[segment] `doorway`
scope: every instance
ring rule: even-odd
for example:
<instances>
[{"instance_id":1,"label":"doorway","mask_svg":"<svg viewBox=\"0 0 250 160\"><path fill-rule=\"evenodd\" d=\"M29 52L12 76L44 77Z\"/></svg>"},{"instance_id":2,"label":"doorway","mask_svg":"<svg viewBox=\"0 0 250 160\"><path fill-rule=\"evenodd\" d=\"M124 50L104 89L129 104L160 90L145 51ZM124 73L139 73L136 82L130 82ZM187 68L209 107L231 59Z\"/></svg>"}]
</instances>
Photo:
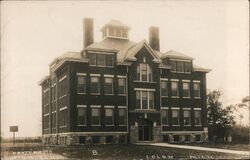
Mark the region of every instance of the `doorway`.
<instances>
[{"instance_id":1,"label":"doorway","mask_svg":"<svg viewBox=\"0 0 250 160\"><path fill-rule=\"evenodd\" d=\"M152 123L150 121L144 120L144 122L140 124L139 122L138 129L138 135L139 141L151 141L153 140L152 135Z\"/></svg>"}]
</instances>

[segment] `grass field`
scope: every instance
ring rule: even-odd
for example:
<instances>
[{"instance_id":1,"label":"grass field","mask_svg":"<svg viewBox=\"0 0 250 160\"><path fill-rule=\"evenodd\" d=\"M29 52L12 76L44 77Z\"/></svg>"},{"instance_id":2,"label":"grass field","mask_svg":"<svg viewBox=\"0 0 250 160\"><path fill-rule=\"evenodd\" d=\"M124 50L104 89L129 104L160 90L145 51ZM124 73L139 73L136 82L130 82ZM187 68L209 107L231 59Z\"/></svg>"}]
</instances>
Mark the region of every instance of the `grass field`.
<instances>
[{"instance_id":1,"label":"grass field","mask_svg":"<svg viewBox=\"0 0 250 160\"><path fill-rule=\"evenodd\" d=\"M108 160L115 159L124 160L122 159L129 160L145 160L166 159L246 159L250 157L233 154L220 153L216 152L201 151L182 149L164 147L150 146L145 146L132 144L122 145L94 145L76 146L44 147L40 144L17 144L15 148L21 148L25 145L26 150L31 149L31 150L36 149L45 149L50 150L53 154L60 155L69 159L103 159ZM8 154L2 155L7 157L11 156L11 150ZM8 144L3 145L8 148Z\"/></svg>"}]
</instances>

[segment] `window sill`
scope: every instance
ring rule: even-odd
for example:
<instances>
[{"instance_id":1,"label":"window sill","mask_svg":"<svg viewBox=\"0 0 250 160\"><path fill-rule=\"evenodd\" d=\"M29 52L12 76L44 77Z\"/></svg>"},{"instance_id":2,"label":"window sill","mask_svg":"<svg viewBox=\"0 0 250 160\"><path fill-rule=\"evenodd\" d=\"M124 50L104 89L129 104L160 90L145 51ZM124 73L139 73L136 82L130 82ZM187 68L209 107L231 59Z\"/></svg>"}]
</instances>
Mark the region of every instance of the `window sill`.
<instances>
[{"instance_id":1,"label":"window sill","mask_svg":"<svg viewBox=\"0 0 250 160\"><path fill-rule=\"evenodd\" d=\"M194 99L201 99L201 97L194 97Z\"/></svg>"},{"instance_id":2,"label":"window sill","mask_svg":"<svg viewBox=\"0 0 250 160\"><path fill-rule=\"evenodd\" d=\"M180 127L180 125L171 125L174 127Z\"/></svg>"},{"instance_id":3,"label":"window sill","mask_svg":"<svg viewBox=\"0 0 250 160\"><path fill-rule=\"evenodd\" d=\"M99 93L90 93L90 95L102 95Z\"/></svg>"},{"instance_id":4,"label":"window sill","mask_svg":"<svg viewBox=\"0 0 250 160\"><path fill-rule=\"evenodd\" d=\"M184 99L191 99L191 97L181 97Z\"/></svg>"},{"instance_id":5,"label":"window sill","mask_svg":"<svg viewBox=\"0 0 250 160\"><path fill-rule=\"evenodd\" d=\"M184 125L184 127L191 127L193 125Z\"/></svg>"},{"instance_id":6,"label":"window sill","mask_svg":"<svg viewBox=\"0 0 250 160\"><path fill-rule=\"evenodd\" d=\"M117 125L123 127L124 127L128 126L124 124L125 125Z\"/></svg>"},{"instance_id":7,"label":"window sill","mask_svg":"<svg viewBox=\"0 0 250 160\"><path fill-rule=\"evenodd\" d=\"M86 127L88 125L76 125L79 127Z\"/></svg>"},{"instance_id":8,"label":"window sill","mask_svg":"<svg viewBox=\"0 0 250 160\"><path fill-rule=\"evenodd\" d=\"M181 98L178 96L171 96L171 98Z\"/></svg>"},{"instance_id":9,"label":"window sill","mask_svg":"<svg viewBox=\"0 0 250 160\"><path fill-rule=\"evenodd\" d=\"M114 96L114 94L104 94L104 96Z\"/></svg>"},{"instance_id":10,"label":"window sill","mask_svg":"<svg viewBox=\"0 0 250 160\"><path fill-rule=\"evenodd\" d=\"M98 124L100 125L92 125L90 126L96 127L100 127L102 125Z\"/></svg>"},{"instance_id":11,"label":"window sill","mask_svg":"<svg viewBox=\"0 0 250 160\"><path fill-rule=\"evenodd\" d=\"M64 125L66 126L61 126L58 128L66 128L68 126Z\"/></svg>"},{"instance_id":12,"label":"window sill","mask_svg":"<svg viewBox=\"0 0 250 160\"><path fill-rule=\"evenodd\" d=\"M114 66L108 66L96 65L90 65L88 66L95 67L108 68L114 68Z\"/></svg>"},{"instance_id":13,"label":"window sill","mask_svg":"<svg viewBox=\"0 0 250 160\"><path fill-rule=\"evenodd\" d=\"M118 94L118 96L126 96L126 94Z\"/></svg>"},{"instance_id":14,"label":"window sill","mask_svg":"<svg viewBox=\"0 0 250 160\"><path fill-rule=\"evenodd\" d=\"M114 124L110 125L105 124L106 127L114 127Z\"/></svg>"},{"instance_id":15,"label":"window sill","mask_svg":"<svg viewBox=\"0 0 250 160\"><path fill-rule=\"evenodd\" d=\"M172 73L176 73L187 74L191 74L191 72L183 72L171 71Z\"/></svg>"},{"instance_id":16,"label":"window sill","mask_svg":"<svg viewBox=\"0 0 250 160\"><path fill-rule=\"evenodd\" d=\"M162 127L169 127L169 125L164 125L166 124L162 125Z\"/></svg>"},{"instance_id":17,"label":"window sill","mask_svg":"<svg viewBox=\"0 0 250 160\"><path fill-rule=\"evenodd\" d=\"M86 93L78 93L76 94L82 95L86 95Z\"/></svg>"},{"instance_id":18,"label":"window sill","mask_svg":"<svg viewBox=\"0 0 250 160\"><path fill-rule=\"evenodd\" d=\"M201 127L203 125L193 125L196 127Z\"/></svg>"},{"instance_id":19,"label":"window sill","mask_svg":"<svg viewBox=\"0 0 250 160\"><path fill-rule=\"evenodd\" d=\"M150 81L143 81L135 80L132 82L139 83L147 83L156 84L156 82Z\"/></svg>"},{"instance_id":20,"label":"window sill","mask_svg":"<svg viewBox=\"0 0 250 160\"><path fill-rule=\"evenodd\" d=\"M169 98L169 96L161 96L161 98Z\"/></svg>"}]
</instances>

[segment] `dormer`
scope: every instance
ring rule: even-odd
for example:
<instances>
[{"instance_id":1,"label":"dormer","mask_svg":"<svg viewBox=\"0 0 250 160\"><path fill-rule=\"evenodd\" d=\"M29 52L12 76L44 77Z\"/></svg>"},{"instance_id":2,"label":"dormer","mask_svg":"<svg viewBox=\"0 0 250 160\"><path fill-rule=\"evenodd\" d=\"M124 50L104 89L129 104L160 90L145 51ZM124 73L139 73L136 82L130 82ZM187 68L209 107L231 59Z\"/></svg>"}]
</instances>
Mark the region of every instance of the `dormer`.
<instances>
[{"instance_id":1,"label":"dormer","mask_svg":"<svg viewBox=\"0 0 250 160\"><path fill-rule=\"evenodd\" d=\"M129 27L121 22L117 20L111 20L111 21L104 26L103 26L101 30L103 35L103 38L110 37L108 38L124 39L128 39L128 35Z\"/></svg>"}]
</instances>

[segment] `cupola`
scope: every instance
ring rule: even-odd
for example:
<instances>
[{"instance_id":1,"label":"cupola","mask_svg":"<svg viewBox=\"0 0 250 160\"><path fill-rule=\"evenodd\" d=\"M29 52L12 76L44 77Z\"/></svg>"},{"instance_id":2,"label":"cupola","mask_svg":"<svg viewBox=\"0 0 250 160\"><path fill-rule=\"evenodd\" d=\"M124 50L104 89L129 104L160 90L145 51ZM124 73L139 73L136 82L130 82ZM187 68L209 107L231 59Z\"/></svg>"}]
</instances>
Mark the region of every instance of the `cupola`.
<instances>
[{"instance_id":1,"label":"cupola","mask_svg":"<svg viewBox=\"0 0 250 160\"><path fill-rule=\"evenodd\" d=\"M103 38L109 37L110 38L124 39L128 39L128 35L129 27L121 22L117 20L111 20L111 21L104 26L103 26L101 30L103 35Z\"/></svg>"}]
</instances>

